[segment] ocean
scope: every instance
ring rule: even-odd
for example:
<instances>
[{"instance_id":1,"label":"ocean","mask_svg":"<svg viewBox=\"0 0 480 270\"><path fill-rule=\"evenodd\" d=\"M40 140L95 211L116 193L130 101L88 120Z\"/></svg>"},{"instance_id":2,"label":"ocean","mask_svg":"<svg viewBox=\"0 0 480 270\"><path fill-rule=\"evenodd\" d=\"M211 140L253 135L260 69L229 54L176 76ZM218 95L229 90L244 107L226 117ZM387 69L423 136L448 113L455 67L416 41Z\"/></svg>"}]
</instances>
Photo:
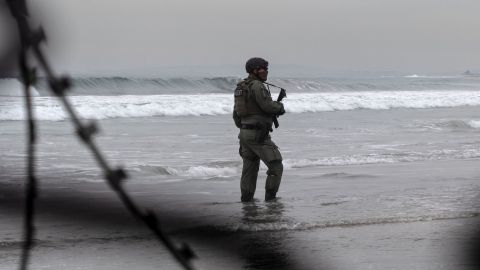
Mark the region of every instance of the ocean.
<instances>
[{"instance_id":1,"label":"ocean","mask_svg":"<svg viewBox=\"0 0 480 270\"><path fill-rule=\"evenodd\" d=\"M468 254L468 247L478 242L480 171L480 77L411 75L407 76L297 78L274 78L268 81L288 89L284 102L287 113L279 118L280 126L271 135L284 157L284 176L276 202L263 202L266 167L261 165L254 203L241 203L239 183L242 163L238 151L238 131L232 120L233 90L240 77L196 78L87 77L74 78L69 98L82 118L100 121L100 133L95 139L113 165L124 165L130 177L124 185L139 204L156 212L163 227L175 241L189 243L198 256L195 264L200 269L477 269L479 265ZM40 186L37 217L37 244L32 252L32 269L180 269L168 253L141 224L132 219L105 182L91 155L80 142L61 106L41 81L34 90L35 113L39 130L37 167ZM25 179L25 121L21 85L16 79L0 79L0 269L14 269L18 264L22 232L23 191ZM279 89L270 88L275 98Z\"/></svg>"}]
</instances>

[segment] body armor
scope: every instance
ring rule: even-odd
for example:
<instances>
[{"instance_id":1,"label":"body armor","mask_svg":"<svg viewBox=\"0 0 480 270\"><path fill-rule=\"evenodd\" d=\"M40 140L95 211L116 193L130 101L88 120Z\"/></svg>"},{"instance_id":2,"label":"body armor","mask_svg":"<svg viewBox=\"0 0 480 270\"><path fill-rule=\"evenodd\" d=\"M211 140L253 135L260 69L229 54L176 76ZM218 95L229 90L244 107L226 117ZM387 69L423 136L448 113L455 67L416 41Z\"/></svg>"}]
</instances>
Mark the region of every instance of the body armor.
<instances>
[{"instance_id":1,"label":"body armor","mask_svg":"<svg viewBox=\"0 0 480 270\"><path fill-rule=\"evenodd\" d=\"M252 95L250 88L250 83L251 81L247 79L237 84L237 86L234 92L234 109L237 113L239 117L244 117L249 115L260 114L264 114L264 113L251 95Z\"/></svg>"}]
</instances>

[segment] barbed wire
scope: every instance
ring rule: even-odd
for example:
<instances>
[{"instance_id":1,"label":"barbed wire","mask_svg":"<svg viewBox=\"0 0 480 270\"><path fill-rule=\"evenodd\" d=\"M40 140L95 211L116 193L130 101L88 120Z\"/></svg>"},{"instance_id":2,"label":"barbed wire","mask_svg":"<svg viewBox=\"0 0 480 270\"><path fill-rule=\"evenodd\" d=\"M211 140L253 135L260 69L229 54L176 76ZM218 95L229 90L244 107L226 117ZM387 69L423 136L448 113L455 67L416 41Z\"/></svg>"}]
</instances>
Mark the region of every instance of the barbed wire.
<instances>
[{"instance_id":1,"label":"barbed wire","mask_svg":"<svg viewBox=\"0 0 480 270\"><path fill-rule=\"evenodd\" d=\"M34 241L34 219L35 199L37 195L37 182L35 176L35 145L36 141L35 124L33 113L33 106L29 87L36 83L37 73L35 68L30 67L27 62L29 51L37 61L40 69L45 73L50 89L59 99L67 113L80 139L92 153L96 162L102 170L106 181L118 196L124 205L134 217L141 221L148 227L179 263L183 268L193 270L192 259L197 257L190 247L184 243L179 247L160 229L158 219L154 212L147 209L142 211L124 189L123 182L128 177L123 168L119 167L113 169L105 158L92 138L98 132L98 128L94 121L83 124L75 110L65 95L66 91L71 88L71 81L67 76L57 77L48 62L40 46L42 42L46 41L46 36L44 31L41 27L36 30L32 29L28 21L29 16L25 0L6 0L9 8L16 22L21 42L19 57L21 75L25 90L25 105L27 109L28 137L28 158L26 198L24 236L20 266L20 270L27 270L30 254Z\"/></svg>"},{"instance_id":2,"label":"barbed wire","mask_svg":"<svg viewBox=\"0 0 480 270\"><path fill-rule=\"evenodd\" d=\"M36 134L36 126L33 109L33 104L31 90L31 85L33 84L32 77L28 67L26 51L24 48L26 45L22 40L20 44L21 48L19 58L20 73L24 87L25 104L27 115L27 183L25 189L25 200L24 223L24 238L21 259L20 270L26 270L27 268L30 256L30 251L33 246L34 242L35 229L34 225L35 207L35 201L37 198L38 187L37 189L37 180L35 174L35 166Z\"/></svg>"}]
</instances>

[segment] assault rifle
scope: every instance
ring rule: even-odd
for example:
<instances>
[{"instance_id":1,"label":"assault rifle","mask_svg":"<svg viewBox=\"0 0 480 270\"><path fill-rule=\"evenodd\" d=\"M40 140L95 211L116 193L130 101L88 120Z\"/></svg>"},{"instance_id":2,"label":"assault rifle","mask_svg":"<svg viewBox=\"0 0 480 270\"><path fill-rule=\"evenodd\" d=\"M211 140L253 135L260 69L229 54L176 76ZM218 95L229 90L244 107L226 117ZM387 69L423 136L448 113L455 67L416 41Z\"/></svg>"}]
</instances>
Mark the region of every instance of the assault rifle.
<instances>
[{"instance_id":1,"label":"assault rifle","mask_svg":"<svg viewBox=\"0 0 480 270\"><path fill-rule=\"evenodd\" d=\"M280 92L277 99L277 102L282 102L280 101L284 100L282 99L287 97L285 89L272 84L271 83L263 82L264 83L270 86L272 86L280 89ZM275 128L278 128L279 126L278 119L278 115L274 115L273 117L273 121Z\"/></svg>"}]
</instances>

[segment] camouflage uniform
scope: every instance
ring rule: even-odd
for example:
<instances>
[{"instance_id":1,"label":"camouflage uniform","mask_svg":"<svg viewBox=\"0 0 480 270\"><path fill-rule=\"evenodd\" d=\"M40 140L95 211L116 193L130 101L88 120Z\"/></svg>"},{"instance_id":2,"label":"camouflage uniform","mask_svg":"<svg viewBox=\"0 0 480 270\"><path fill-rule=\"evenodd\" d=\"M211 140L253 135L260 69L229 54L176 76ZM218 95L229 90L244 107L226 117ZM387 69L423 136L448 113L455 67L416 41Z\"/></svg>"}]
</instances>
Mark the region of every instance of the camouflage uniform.
<instances>
[{"instance_id":1,"label":"camouflage uniform","mask_svg":"<svg viewBox=\"0 0 480 270\"><path fill-rule=\"evenodd\" d=\"M279 188L283 171L282 157L277 146L275 144L268 133L264 138L259 140L258 137L261 131L255 127L263 124L271 130L273 120L272 116L280 113L283 109L283 104L272 100L271 94L264 84L254 76L250 76L237 85L237 89L241 88L248 89L247 101L246 112L237 117L236 123L241 129L238 137L240 141L240 154L243 160L243 166L240 186L242 194L242 201L248 201L252 200L256 189L256 184L260 161L261 160L265 163L268 168L265 189L266 189L265 200L273 199ZM234 119L236 113L240 110L236 101L234 111Z\"/></svg>"}]
</instances>

